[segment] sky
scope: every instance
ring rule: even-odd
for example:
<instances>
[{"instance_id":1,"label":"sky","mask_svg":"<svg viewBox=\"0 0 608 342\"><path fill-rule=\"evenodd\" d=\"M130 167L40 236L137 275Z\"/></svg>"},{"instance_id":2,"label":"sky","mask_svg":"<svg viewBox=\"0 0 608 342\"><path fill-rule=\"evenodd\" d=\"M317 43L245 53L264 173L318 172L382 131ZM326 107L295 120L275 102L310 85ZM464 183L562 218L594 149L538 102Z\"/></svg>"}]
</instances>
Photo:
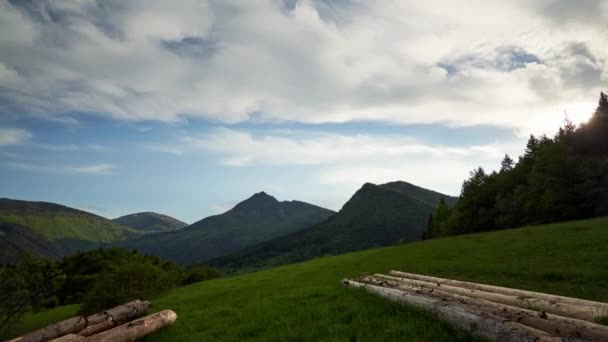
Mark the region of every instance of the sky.
<instances>
[{"instance_id":1,"label":"sky","mask_svg":"<svg viewBox=\"0 0 608 342\"><path fill-rule=\"evenodd\" d=\"M0 0L0 197L57 202L111 218L139 211L157 211L191 223L209 215L221 213L256 192L265 191L280 200L299 200L338 210L364 182L380 183L401 180L456 196L464 179L473 168L497 169L505 153L519 157L529 134L553 134L566 117L577 123L584 122L594 110L600 92L608 83L608 2L601 0L444 0L430 1L390 0L223 0L211 1L106 0Z\"/></svg>"}]
</instances>

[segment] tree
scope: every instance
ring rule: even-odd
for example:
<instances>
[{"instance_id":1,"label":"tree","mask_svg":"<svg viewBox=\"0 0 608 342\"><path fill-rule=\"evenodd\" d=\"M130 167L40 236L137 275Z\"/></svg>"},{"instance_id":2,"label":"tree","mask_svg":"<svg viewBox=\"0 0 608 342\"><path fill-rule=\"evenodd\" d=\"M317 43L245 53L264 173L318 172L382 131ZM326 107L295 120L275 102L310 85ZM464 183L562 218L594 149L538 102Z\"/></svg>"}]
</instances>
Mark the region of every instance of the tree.
<instances>
[{"instance_id":1,"label":"tree","mask_svg":"<svg viewBox=\"0 0 608 342\"><path fill-rule=\"evenodd\" d=\"M539 145L539 141L534 135L530 135L529 139L526 146L526 150L524 156L524 157L533 155L536 150L537 150Z\"/></svg>"},{"instance_id":2,"label":"tree","mask_svg":"<svg viewBox=\"0 0 608 342\"><path fill-rule=\"evenodd\" d=\"M427 222L426 228L422 235L421 240L425 240L432 239L433 237L433 215L431 214L428 219Z\"/></svg>"},{"instance_id":3,"label":"tree","mask_svg":"<svg viewBox=\"0 0 608 342\"><path fill-rule=\"evenodd\" d=\"M600 94L599 104L598 102L598 108L596 109L595 116L599 117L604 118L608 117L608 96L606 93L602 92Z\"/></svg>"},{"instance_id":4,"label":"tree","mask_svg":"<svg viewBox=\"0 0 608 342\"><path fill-rule=\"evenodd\" d=\"M509 171L513 169L514 164L514 160L507 154L506 153L502 161L501 162L501 172Z\"/></svg>"},{"instance_id":5,"label":"tree","mask_svg":"<svg viewBox=\"0 0 608 342\"><path fill-rule=\"evenodd\" d=\"M463 183L459 200L452 210L449 218L438 224L438 214L434 216L433 230L436 236L439 227L448 227L440 229L443 233L454 234L509 228L529 224L556 222L601 216L608 214L608 147L608 95L602 92L594 115L588 122L577 127L566 117L564 125L553 138L543 135L539 137L531 135L527 142L525 152L516 165L507 154L501 163L501 172L487 174L482 168L474 169Z\"/></svg>"},{"instance_id":6,"label":"tree","mask_svg":"<svg viewBox=\"0 0 608 342\"><path fill-rule=\"evenodd\" d=\"M85 296L82 311L88 314L96 312L106 308L115 306L136 299L148 299L161 293L177 285L181 276L177 270L163 270L162 266L141 260L130 260L130 261L112 268L102 274Z\"/></svg>"},{"instance_id":7,"label":"tree","mask_svg":"<svg viewBox=\"0 0 608 342\"><path fill-rule=\"evenodd\" d=\"M47 307L54 306L57 302L57 292L65 278L62 272L52 261L38 258L25 253L20 264L16 267L4 267L0 268L0 337L9 334L12 329L18 324L22 315L29 310L36 310Z\"/></svg>"}]
</instances>

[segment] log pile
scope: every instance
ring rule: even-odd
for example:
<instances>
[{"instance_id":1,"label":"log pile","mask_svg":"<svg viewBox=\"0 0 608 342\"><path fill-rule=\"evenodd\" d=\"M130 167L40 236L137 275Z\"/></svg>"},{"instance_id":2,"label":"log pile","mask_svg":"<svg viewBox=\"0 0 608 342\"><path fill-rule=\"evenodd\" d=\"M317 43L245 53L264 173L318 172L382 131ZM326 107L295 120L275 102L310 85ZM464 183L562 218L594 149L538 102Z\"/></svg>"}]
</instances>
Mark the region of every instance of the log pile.
<instances>
[{"instance_id":1,"label":"log pile","mask_svg":"<svg viewBox=\"0 0 608 342\"><path fill-rule=\"evenodd\" d=\"M596 323L599 319L608 315L608 304L604 303L515 289L433 277L396 271L391 271L388 275L378 274L364 276L356 280L345 279L341 282L349 287L363 288L370 292L388 299L426 310L445 322L463 329L475 335L485 337L495 341L608 341L608 327Z\"/></svg>"},{"instance_id":2,"label":"log pile","mask_svg":"<svg viewBox=\"0 0 608 342\"><path fill-rule=\"evenodd\" d=\"M111 341L120 342L134 341L140 338L153 333L164 327L172 325L177 320L177 315L172 310L165 310L155 314L140 318L147 313L150 307L150 302L138 300L130 302L90 316L77 316L48 326L11 340L8 342L42 342L46 341L59 342L85 341L90 342L107 342Z\"/></svg>"}]
</instances>

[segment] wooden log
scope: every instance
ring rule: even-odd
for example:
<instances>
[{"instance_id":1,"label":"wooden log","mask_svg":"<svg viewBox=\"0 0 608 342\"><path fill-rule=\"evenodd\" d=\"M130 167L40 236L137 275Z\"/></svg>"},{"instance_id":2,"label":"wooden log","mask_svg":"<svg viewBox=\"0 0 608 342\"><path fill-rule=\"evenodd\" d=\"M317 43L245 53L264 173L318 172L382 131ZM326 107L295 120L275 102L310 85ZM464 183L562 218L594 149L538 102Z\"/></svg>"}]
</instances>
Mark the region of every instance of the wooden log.
<instances>
[{"instance_id":1,"label":"wooden log","mask_svg":"<svg viewBox=\"0 0 608 342\"><path fill-rule=\"evenodd\" d=\"M608 341L608 326L605 326L581 320L544 313L525 309L508 305L500 304L482 299L469 297L447 292L440 290L416 287L394 281L369 276L361 278L361 282L378 286L394 288L403 291L416 293L448 300L454 300L464 304L471 305L479 308L479 310L493 314L531 327L558 336L566 338L578 338L590 341Z\"/></svg>"},{"instance_id":2,"label":"wooden log","mask_svg":"<svg viewBox=\"0 0 608 342\"><path fill-rule=\"evenodd\" d=\"M142 316L147 313L150 307L150 302L148 301L135 300L130 302L123 304L93 315L88 316L87 319L89 325L93 325L105 322L110 318L116 325L120 325L133 319Z\"/></svg>"},{"instance_id":3,"label":"wooden log","mask_svg":"<svg viewBox=\"0 0 608 342\"><path fill-rule=\"evenodd\" d=\"M554 302L531 297L521 297L517 296L458 287L449 285L444 285L425 281L375 274L374 276L385 279L397 281L415 286L433 289L440 289L443 291L471 297L479 298L498 303L539 311L549 312L557 315L579 319L593 322L596 318L597 311L587 306L581 306L564 303Z\"/></svg>"},{"instance_id":4,"label":"wooden log","mask_svg":"<svg viewBox=\"0 0 608 342\"><path fill-rule=\"evenodd\" d=\"M172 325L176 321L177 317L176 313L171 310L165 310L158 313L130 322L124 324L94 335L85 338L85 342L131 342L155 332L164 327Z\"/></svg>"},{"instance_id":5,"label":"wooden log","mask_svg":"<svg viewBox=\"0 0 608 342\"><path fill-rule=\"evenodd\" d=\"M78 317L73 317L68 319L31 332L20 337L10 340L10 342L40 342L52 340L68 334L76 334L87 326L87 322L86 317L82 316Z\"/></svg>"},{"instance_id":6,"label":"wooden log","mask_svg":"<svg viewBox=\"0 0 608 342\"><path fill-rule=\"evenodd\" d=\"M430 282L442 285L448 285L488 292L492 292L526 298L534 298L552 302L569 304L579 306L587 306L593 308L593 312L598 316L608 315L608 303L604 303L600 302L581 299L537 292L510 288L476 283L463 281L454 280L403 272L393 270L388 273L391 275L397 277L417 280Z\"/></svg>"},{"instance_id":7,"label":"wooden log","mask_svg":"<svg viewBox=\"0 0 608 342\"><path fill-rule=\"evenodd\" d=\"M84 341L86 337L82 336L73 334L68 334L55 339L48 341L51 342L77 342Z\"/></svg>"},{"instance_id":8,"label":"wooden log","mask_svg":"<svg viewBox=\"0 0 608 342\"><path fill-rule=\"evenodd\" d=\"M83 316L73 317L37 330L9 341L12 342L39 342L52 340L65 335L72 334L87 336L122 324L131 320L143 316L149 309L151 303L147 301L135 300L127 303L87 317Z\"/></svg>"},{"instance_id":9,"label":"wooden log","mask_svg":"<svg viewBox=\"0 0 608 342\"><path fill-rule=\"evenodd\" d=\"M116 326L115 322L109 317L106 321L101 322L91 325L88 326L84 329L79 332L78 335L84 337L96 334L103 331L110 329Z\"/></svg>"},{"instance_id":10,"label":"wooden log","mask_svg":"<svg viewBox=\"0 0 608 342\"><path fill-rule=\"evenodd\" d=\"M393 301L413 306L430 312L443 321L467 331L474 335L488 338L494 341L503 342L554 342L561 341L561 338L546 333L488 313L480 311L456 302L452 302L437 298L406 292L395 289L366 284L347 279L343 279L342 283L348 286L358 288L364 288L365 290Z\"/></svg>"}]
</instances>

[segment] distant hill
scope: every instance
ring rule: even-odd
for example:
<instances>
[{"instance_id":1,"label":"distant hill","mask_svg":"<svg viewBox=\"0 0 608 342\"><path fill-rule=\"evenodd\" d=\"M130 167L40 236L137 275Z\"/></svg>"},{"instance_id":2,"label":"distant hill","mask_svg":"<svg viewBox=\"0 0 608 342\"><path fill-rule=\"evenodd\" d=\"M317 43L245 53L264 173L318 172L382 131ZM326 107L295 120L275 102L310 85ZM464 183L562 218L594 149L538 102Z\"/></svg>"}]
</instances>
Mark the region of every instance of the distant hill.
<instances>
[{"instance_id":1,"label":"distant hill","mask_svg":"<svg viewBox=\"0 0 608 342\"><path fill-rule=\"evenodd\" d=\"M124 239L142 234L134 230L120 226L102 217L83 211L53 203L16 200L1 198L0 203L0 263L15 263L24 250L40 256L51 257L59 257L80 249L88 249L102 244Z\"/></svg>"},{"instance_id":2,"label":"distant hill","mask_svg":"<svg viewBox=\"0 0 608 342\"><path fill-rule=\"evenodd\" d=\"M250 247L232 255L210 261L212 265L217 266L229 271L242 270L250 270L301 261L315 257L330 254L336 254L405 242L415 241L420 239L430 214L434 212L442 196L449 205L455 204L456 198L426 189L404 182L394 182L380 185L367 183L360 188L337 214L327 220L309 228L263 243Z\"/></svg>"},{"instance_id":3,"label":"distant hill","mask_svg":"<svg viewBox=\"0 0 608 342\"><path fill-rule=\"evenodd\" d=\"M280 202L264 192L260 192L240 203L230 210L222 214L205 218L183 229L177 231L158 233L119 243L119 245L144 253L156 255L184 264L192 264L233 253L249 246L300 230L325 220L332 215L333 211L299 201L286 201Z\"/></svg>"},{"instance_id":4,"label":"distant hill","mask_svg":"<svg viewBox=\"0 0 608 342\"><path fill-rule=\"evenodd\" d=\"M171 231L181 229L187 226L188 224L172 217L154 212L140 212L113 219L113 222L122 226L147 232L156 232Z\"/></svg>"}]
</instances>

